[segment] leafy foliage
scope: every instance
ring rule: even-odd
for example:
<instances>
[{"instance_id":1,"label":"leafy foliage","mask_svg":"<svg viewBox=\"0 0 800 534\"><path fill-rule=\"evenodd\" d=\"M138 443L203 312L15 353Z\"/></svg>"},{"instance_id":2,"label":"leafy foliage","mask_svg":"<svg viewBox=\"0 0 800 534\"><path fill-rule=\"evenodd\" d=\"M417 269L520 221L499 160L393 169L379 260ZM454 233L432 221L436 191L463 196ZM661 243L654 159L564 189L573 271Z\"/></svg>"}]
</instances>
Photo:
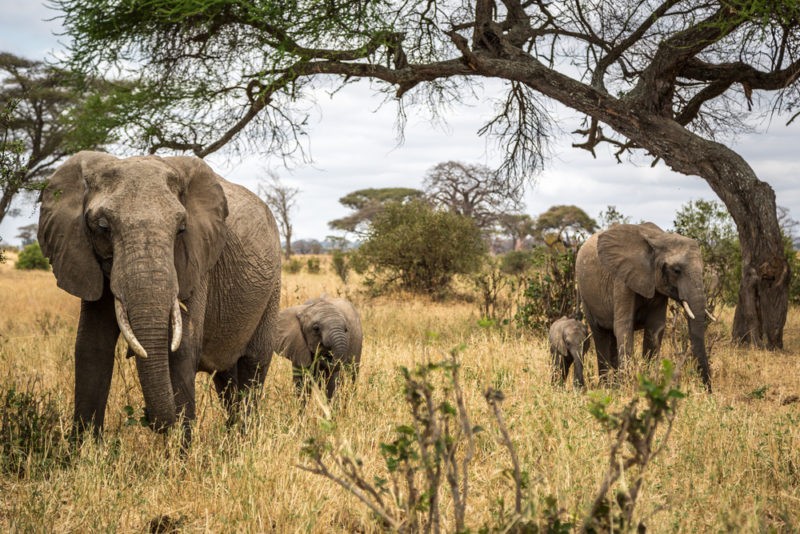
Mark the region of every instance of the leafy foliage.
<instances>
[{"instance_id":1,"label":"leafy foliage","mask_svg":"<svg viewBox=\"0 0 800 534\"><path fill-rule=\"evenodd\" d=\"M515 318L520 327L545 334L552 322L562 316L575 316L578 308L575 280L575 264L576 252L571 248L553 248L539 247L532 257L534 272L522 283L526 285L520 300Z\"/></svg>"},{"instance_id":2,"label":"leafy foliage","mask_svg":"<svg viewBox=\"0 0 800 534\"><path fill-rule=\"evenodd\" d=\"M333 270L342 281L342 282L346 284L349 278L349 273L351 265L348 259L349 254L339 249L336 249L331 252L332 266Z\"/></svg>"},{"instance_id":3,"label":"leafy foliage","mask_svg":"<svg viewBox=\"0 0 800 534\"><path fill-rule=\"evenodd\" d=\"M579 207L572 205L557 205L551 207L545 212L539 215L536 222L536 231L544 242L549 245L560 242L565 246L575 248L598 228L596 221L590 217Z\"/></svg>"},{"instance_id":4,"label":"leafy foliage","mask_svg":"<svg viewBox=\"0 0 800 534\"><path fill-rule=\"evenodd\" d=\"M333 229L357 233L364 233L372 221L382 213L386 206L395 203L403 204L423 197L423 192L419 190L410 188L386 188L374 189L370 188L354 191L341 198L338 202L354 211L350 215L328 222L329 226Z\"/></svg>"},{"instance_id":5,"label":"leafy foliage","mask_svg":"<svg viewBox=\"0 0 800 534\"><path fill-rule=\"evenodd\" d=\"M406 204L389 204L381 215L376 218L368 232L366 240L355 254L360 262L371 268L370 283L378 289L394 286L417 293L436 295L446 291L454 275L474 272L486 250L480 231L472 220L452 212L438 211L423 201L414 201Z\"/></svg>"},{"instance_id":6,"label":"leafy foliage","mask_svg":"<svg viewBox=\"0 0 800 534\"><path fill-rule=\"evenodd\" d=\"M741 277L741 251L735 226L733 220L723 205L720 202L701 200L687 202L677 212L673 225L677 233L695 239L700 246L703 257L705 271L704 280L707 296L707 307L713 313L719 303L730 305L737 303L739 283Z\"/></svg>"},{"instance_id":7,"label":"leafy foliage","mask_svg":"<svg viewBox=\"0 0 800 534\"><path fill-rule=\"evenodd\" d=\"M598 225L598 229L606 229L615 224L629 224L631 220L630 216L627 216L618 211L615 205L608 205L605 210L601 210L597 217Z\"/></svg>"},{"instance_id":8,"label":"leafy foliage","mask_svg":"<svg viewBox=\"0 0 800 534\"><path fill-rule=\"evenodd\" d=\"M475 435L485 429L471 424L464 400L456 355L461 348L451 350L451 358L442 362L422 364L413 369L400 367L404 382L403 392L411 421L395 426L395 439L379 444L385 464L385 474L369 477L362 462L352 451L341 448L334 450L328 436L309 438L300 452L308 462L302 469L328 478L359 499L375 513L384 528L403 533L441 532L441 517L449 511L453 514L456 532L466 532L467 512L469 493L469 467L475 453ZM500 409L504 397L502 392L489 388L484 396L493 413L500 434L498 441L508 450L512 466L508 471L514 483L514 510L504 510L501 499L499 509L495 515L497 524L480 526L478 532L569 532L572 525L552 497L547 498L541 517L537 517L534 504L525 498L529 475L523 471ZM443 509L442 491L449 491L452 510ZM324 432L331 433L335 428L333 422L326 419L320 424Z\"/></svg>"},{"instance_id":9,"label":"leafy foliage","mask_svg":"<svg viewBox=\"0 0 800 534\"><path fill-rule=\"evenodd\" d=\"M4 474L16 475L21 478L36 476L66 463L68 459L68 450L62 430L63 426L56 402L50 392L39 392L34 382L21 389L15 383L6 383L0 390L0 440L0 470Z\"/></svg>"},{"instance_id":10,"label":"leafy foliage","mask_svg":"<svg viewBox=\"0 0 800 534\"><path fill-rule=\"evenodd\" d=\"M615 436L610 449L609 467L588 515L584 521L584 531L589 533L632 531L635 527L640 533L647 529L643 523L633 525L633 513L644 479L644 471L655 456L662 452L671 431L677 408L677 402L686 396L676 385L677 375L673 362L663 359L660 375L654 379L639 375L638 397L631 400L620 412L608 412L612 398L596 394L588 410L608 433ZM612 486L624 476L626 480L617 490L613 501L607 496ZM658 438L658 429L666 422L666 431ZM643 409L638 408L641 400L647 404Z\"/></svg>"},{"instance_id":11,"label":"leafy foliage","mask_svg":"<svg viewBox=\"0 0 800 534\"><path fill-rule=\"evenodd\" d=\"M98 77L86 77L72 70L56 67L41 61L34 61L0 52L0 70L5 78L0 93L0 144L3 172L0 182L0 221L9 213L13 199L21 192L38 190L42 187L44 178L51 173L58 162L68 155L83 149L96 149L114 140L113 132L128 122L130 110L138 108L134 99L135 85L128 83L108 82Z\"/></svg>"},{"instance_id":12,"label":"leafy foliage","mask_svg":"<svg viewBox=\"0 0 800 534\"><path fill-rule=\"evenodd\" d=\"M16 269L29 270L37 269L42 270L50 270L50 265L48 260L42 252L38 241L26 246L25 246L18 256L16 264Z\"/></svg>"}]
</instances>

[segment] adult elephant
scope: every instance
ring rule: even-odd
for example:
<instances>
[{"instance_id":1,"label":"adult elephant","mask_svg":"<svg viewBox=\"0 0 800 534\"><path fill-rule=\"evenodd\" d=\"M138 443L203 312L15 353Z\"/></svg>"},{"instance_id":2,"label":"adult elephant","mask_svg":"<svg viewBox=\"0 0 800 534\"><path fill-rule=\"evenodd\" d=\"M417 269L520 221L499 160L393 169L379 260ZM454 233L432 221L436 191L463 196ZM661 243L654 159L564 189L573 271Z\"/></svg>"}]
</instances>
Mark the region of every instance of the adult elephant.
<instances>
[{"instance_id":1,"label":"adult elephant","mask_svg":"<svg viewBox=\"0 0 800 534\"><path fill-rule=\"evenodd\" d=\"M43 193L38 236L45 255L49 256L59 287L82 299L75 349L75 393L74 424L78 434L92 426L98 434L102 429L113 369L115 345L121 332L134 354L149 421L155 430L164 431L182 415L187 444L195 414L195 372L213 373L216 388L231 412L242 390L261 386L271 361L280 295L280 251L276 224L267 206L251 192L220 177L201 159L190 157L132 157L124 160L105 153L84 151L73 156L55 171Z\"/></svg>"},{"instance_id":2,"label":"adult elephant","mask_svg":"<svg viewBox=\"0 0 800 534\"><path fill-rule=\"evenodd\" d=\"M703 263L700 249L695 240L673 233L666 233L653 223L615 225L590 237L578 252L576 260L576 279L585 314L593 335L601 378L607 374L609 367L616 369L633 351L633 330L644 329L643 354L651 358L659 351L665 326L668 298L681 302L686 314L692 350L701 377L708 391L712 391L705 341L705 299L703 283Z\"/></svg>"},{"instance_id":3,"label":"adult elephant","mask_svg":"<svg viewBox=\"0 0 800 534\"><path fill-rule=\"evenodd\" d=\"M349 300L324 296L280 311L277 348L279 353L292 362L296 391L304 400L309 392L308 374L324 388L328 399L332 399L343 375L355 381L360 366L363 338L361 322L358 312Z\"/></svg>"}]
</instances>

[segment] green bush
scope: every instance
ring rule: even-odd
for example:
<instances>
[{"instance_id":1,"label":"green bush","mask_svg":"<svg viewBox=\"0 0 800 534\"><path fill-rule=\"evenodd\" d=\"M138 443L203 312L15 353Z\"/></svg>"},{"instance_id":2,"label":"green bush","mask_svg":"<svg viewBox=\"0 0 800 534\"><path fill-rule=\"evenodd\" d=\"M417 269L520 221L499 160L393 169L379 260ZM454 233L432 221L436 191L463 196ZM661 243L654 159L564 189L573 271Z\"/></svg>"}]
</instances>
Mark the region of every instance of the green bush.
<instances>
[{"instance_id":1,"label":"green bush","mask_svg":"<svg viewBox=\"0 0 800 534\"><path fill-rule=\"evenodd\" d=\"M38 393L33 384L21 391L15 384L5 384L0 391L0 463L0 472L22 478L34 476L44 473L53 467L65 464L68 459L68 448L62 432L62 424L57 405L50 392Z\"/></svg>"},{"instance_id":2,"label":"green bush","mask_svg":"<svg viewBox=\"0 0 800 534\"><path fill-rule=\"evenodd\" d=\"M307 269L308 273L313 274L319 274L321 269L320 262L319 258L313 257L307 259Z\"/></svg>"},{"instance_id":3,"label":"green bush","mask_svg":"<svg viewBox=\"0 0 800 534\"><path fill-rule=\"evenodd\" d=\"M18 269L33 270L31 269L50 270L50 265L48 259L43 254L38 242L35 242L24 247L22 251L19 254L16 264L16 268Z\"/></svg>"},{"instance_id":4,"label":"green bush","mask_svg":"<svg viewBox=\"0 0 800 534\"><path fill-rule=\"evenodd\" d=\"M535 250L532 260L535 273L522 282L526 286L521 297L515 317L518 325L523 328L536 331L543 334L547 332L551 323L562 316L574 316L578 310L575 280L575 263L576 253L572 248L542 247Z\"/></svg>"},{"instance_id":5,"label":"green bush","mask_svg":"<svg viewBox=\"0 0 800 534\"><path fill-rule=\"evenodd\" d=\"M469 274L477 268L486 252L486 245L482 239L480 230L471 219L448 211L438 211L423 201L416 201L405 204L391 204L374 220L367 234L367 238L356 254L370 270L366 282L379 290L394 286L421 294L440 295L447 290L452 279L457 274Z\"/></svg>"},{"instance_id":6,"label":"green bush","mask_svg":"<svg viewBox=\"0 0 800 534\"><path fill-rule=\"evenodd\" d=\"M534 261L534 252L529 250L523 251L510 251L503 255L500 261L500 269L503 273L511 275L520 275L526 273L531 267Z\"/></svg>"},{"instance_id":7,"label":"green bush","mask_svg":"<svg viewBox=\"0 0 800 534\"><path fill-rule=\"evenodd\" d=\"M350 263L348 261L348 254L338 249L332 252L332 266L333 270L342 281L343 283L347 283L349 276Z\"/></svg>"},{"instance_id":8,"label":"green bush","mask_svg":"<svg viewBox=\"0 0 800 534\"><path fill-rule=\"evenodd\" d=\"M283 269L286 273L295 274L299 273L302 269L303 265L301 261L295 258L291 259L283 263Z\"/></svg>"}]
</instances>

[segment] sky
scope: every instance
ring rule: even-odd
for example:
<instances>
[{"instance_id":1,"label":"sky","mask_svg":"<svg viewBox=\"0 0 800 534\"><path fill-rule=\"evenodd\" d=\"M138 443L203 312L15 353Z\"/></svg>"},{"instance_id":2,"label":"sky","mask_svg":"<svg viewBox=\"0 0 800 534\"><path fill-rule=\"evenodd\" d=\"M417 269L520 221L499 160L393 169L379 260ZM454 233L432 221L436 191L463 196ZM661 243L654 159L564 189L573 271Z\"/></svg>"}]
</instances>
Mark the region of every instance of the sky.
<instances>
[{"instance_id":1,"label":"sky","mask_svg":"<svg viewBox=\"0 0 800 534\"><path fill-rule=\"evenodd\" d=\"M307 149L312 162L294 161L288 170L280 158L256 154L239 158L228 154L213 154L205 159L221 176L255 190L268 169L276 173L284 184L301 189L292 218L294 239L322 239L333 234L326 223L349 213L337 200L351 191L372 187L421 187L425 172L438 163L452 160L498 168L502 155L492 143L476 134L491 113L492 84L474 101L454 106L441 115L443 120L432 122L425 116L409 113L404 142L399 142L396 130L396 105L391 102L381 106L382 98L372 94L367 81L349 86L332 97L320 90L309 121ZM617 163L610 147L599 146L596 159L587 151L570 147L581 140L568 133L580 127L580 116L554 103L548 104L562 132L551 140L545 170L533 176L525 192L526 213L535 216L556 204L575 204L594 218L610 204L633 221L648 220L670 229L676 212L689 200L717 198L703 179L671 172L663 163L651 168L649 160L639 156L636 163ZM774 187L778 205L788 208L791 216L800 220L800 120L787 127L781 118L771 118L755 124L758 133L743 135L729 143L753 168L759 178ZM65 38L53 35L61 29L54 12L37 1L0 0L0 50L33 59L45 59L63 53ZM22 215L2 221L0 235L4 243L18 244L17 228L38 221L38 210L31 200L16 203Z\"/></svg>"}]
</instances>

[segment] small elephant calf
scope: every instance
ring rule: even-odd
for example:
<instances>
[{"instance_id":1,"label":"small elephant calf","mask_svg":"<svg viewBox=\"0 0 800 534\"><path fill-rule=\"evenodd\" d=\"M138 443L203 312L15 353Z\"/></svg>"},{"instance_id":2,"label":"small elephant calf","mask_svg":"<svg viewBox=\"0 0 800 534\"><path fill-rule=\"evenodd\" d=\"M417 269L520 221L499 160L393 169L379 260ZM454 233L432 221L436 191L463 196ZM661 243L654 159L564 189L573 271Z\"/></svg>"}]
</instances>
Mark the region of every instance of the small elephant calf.
<instances>
[{"instance_id":1,"label":"small elephant calf","mask_svg":"<svg viewBox=\"0 0 800 534\"><path fill-rule=\"evenodd\" d=\"M565 383L570 367L574 362L573 378L575 387L584 388L583 365L583 358L589 347L588 328L580 321L562 316L552 324L549 331L549 339L552 362L552 375L554 383Z\"/></svg>"},{"instance_id":2,"label":"small elephant calf","mask_svg":"<svg viewBox=\"0 0 800 534\"><path fill-rule=\"evenodd\" d=\"M278 325L277 352L291 361L293 366L293 376L298 396L305 399L311 390L305 376L309 375L323 387L329 400L334 396L342 371L352 379L356 379L360 363L362 348L362 328L358 312L348 300L323 296L280 311Z\"/></svg>"}]
</instances>

